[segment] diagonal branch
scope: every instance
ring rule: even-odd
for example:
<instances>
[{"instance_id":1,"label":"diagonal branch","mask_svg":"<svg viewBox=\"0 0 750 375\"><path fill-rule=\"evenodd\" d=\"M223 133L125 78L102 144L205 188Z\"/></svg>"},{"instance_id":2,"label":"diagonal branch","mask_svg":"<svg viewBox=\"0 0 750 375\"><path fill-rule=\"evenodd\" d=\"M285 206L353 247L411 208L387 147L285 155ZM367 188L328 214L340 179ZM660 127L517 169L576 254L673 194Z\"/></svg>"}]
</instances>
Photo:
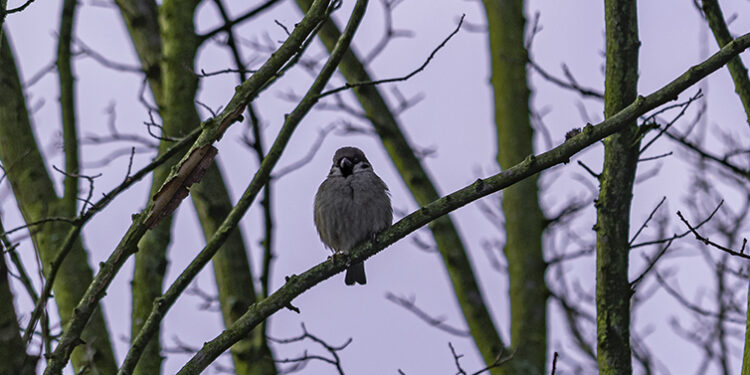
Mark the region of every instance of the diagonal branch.
<instances>
[{"instance_id":1,"label":"diagonal branch","mask_svg":"<svg viewBox=\"0 0 750 375\"><path fill-rule=\"evenodd\" d=\"M465 15L462 15L456 27L439 45L434 48L430 54L420 66L409 73L400 77L388 78L387 79L363 81L359 82L349 82L339 87L325 91L319 95L320 98L334 94L348 89L366 86L372 86L387 83L399 82L408 80L415 75L423 71L428 66L439 50L446 46L449 40L459 32L464 21Z\"/></svg>"},{"instance_id":2,"label":"diagonal branch","mask_svg":"<svg viewBox=\"0 0 750 375\"><path fill-rule=\"evenodd\" d=\"M228 20L221 26L203 34L198 36L198 37L201 42L211 38L221 32L228 32L232 30L234 26L247 20L261 13L272 6L279 2L279 0L268 0L256 7L248 11L241 16L233 20Z\"/></svg>"},{"instance_id":3,"label":"diagonal branch","mask_svg":"<svg viewBox=\"0 0 750 375\"><path fill-rule=\"evenodd\" d=\"M367 4L367 0L360 0L355 7L346 30L337 43L336 47L307 93L293 111L286 116L286 120L275 141L249 185L238 202L209 240L204 248L168 289L163 296L157 299L152 311L141 330L135 338L119 372L122 375L131 373L143 350L158 328L161 321L168 310L202 268L207 264L236 227L240 220L270 176L271 171L280 157L296 127L317 101L318 96L334 72L345 51L347 50L362 17Z\"/></svg>"},{"instance_id":4,"label":"diagonal branch","mask_svg":"<svg viewBox=\"0 0 750 375\"><path fill-rule=\"evenodd\" d=\"M388 292L385 297L390 301L402 307L416 315L417 317L431 326L448 333L460 337L471 337L471 333L467 330L454 327L445 323L445 319L443 318L430 316L428 313L416 306L414 297L410 298L400 297Z\"/></svg>"},{"instance_id":5,"label":"diagonal branch","mask_svg":"<svg viewBox=\"0 0 750 375\"><path fill-rule=\"evenodd\" d=\"M677 214L680 219L688 228L693 234L698 241L703 242L706 246L710 246L714 247L731 255L746 259L750 259L750 255L745 253L745 249L747 244L747 239L744 239L741 249L737 251L719 244L700 234L684 217L680 211L677 211Z\"/></svg>"},{"instance_id":6,"label":"diagonal branch","mask_svg":"<svg viewBox=\"0 0 750 375\"><path fill-rule=\"evenodd\" d=\"M374 241L361 244L347 256L336 257L333 261L324 261L301 274L289 277L285 285L265 299L251 306L246 313L231 326L201 348L180 371L181 375L196 374L204 369L233 344L243 338L251 330L275 312L291 304L292 300L307 290L347 268L347 264L360 262L382 251L383 249L432 221L478 199L499 191L543 170L562 163L567 163L576 153L625 127L647 112L675 98L683 91L720 68L728 61L750 46L750 34L746 34L731 42L705 61L693 67L660 89L645 97L640 96L632 103L616 114L596 125L587 125L582 132L554 148L537 156L530 155L522 162L487 179L479 179L474 183L439 199L413 212L376 237Z\"/></svg>"},{"instance_id":7,"label":"diagonal branch","mask_svg":"<svg viewBox=\"0 0 750 375\"><path fill-rule=\"evenodd\" d=\"M727 66L733 81L736 92L740 98L746 114L748 123L750 126L750 79L748 79L748 71L739 56L727 62ZM702 0L702 10L719 46L722 47L731 41L732 39L717 0Z\"/></svg>"},{"instance_id":8,"label":"diagonal branch","mask_svg":"<svg viewBox=\"0 0 750 375\"><path fill-rule=\"evenodd\" d=\"M124 181L91 206L84 214L73 220L74 227L70 229L52 262L50 264L49 271L45 278L46 283L32 313L24 335L24 341L28 343L34 330L36 323L41 316L43 311L46 306L46 301L50 297L55 280L60 266L72 248L74 243L77 239L83 225L98 212L108 205L114 198L133 184L137 182L177 153L187 148L198 136L200 130L196 130L153 161L134 174L126 176Z\"/></svg>"},{"instance_id":9,"label":"diagonal branch","mask_svg":"<svg viewBox=\"0 0 750 375\"><path fill-rule=\"evenodd\" d=\"M201 134L193 145L193 149L201 148L218 140L229 126L241 119L241 114L246 106L289 59L295 55L300 47L308 38L310 34L325 17L329 2L325 0L316 0L312 9L297 25L291 35L254 75L237 88L235 94L221 114L203 124ZM72 318L66 327L57 347L50 356L49 364L44 374L58 374L67 363L72 351L80 342L80 335L88 320L94 312L99 300L103 297L109 285L128 257L134 253L137 248L137 243L147 230L146 219L153 206L153 201L139 214L133 215L133 222L107 261L101 264L101 268L76 307ZM272 150L271 159L280 157L281 149ZM244 210L234 215L237 222ZM296 122L302 118L303 113L297 113ZM175 168L172 178L179 168ZM271 172L267 169L265 177ZM275 164L269 162L269 167ZM228 233L223 233L224 239ZM187 155L193 154L188 150ZM290 130L287 138L292 134ZM180 164L186 160L184 157Z\"/></svg>"},{"instance_id":10,"label":"diagonal branch","mask_svg":"<svg viewBox=\"0 0 750 375\"><path fill-rule=\"evenodd\" d=\"M486 363L491 363L504 346L483 296L463 242L456 227L449 216L444 216L430 225L430 229L450 279L459 306ZM353 89L366 118L370 122L407 188L418 205L426 205L441 196L417 153L413 148L399 121L381 93L378 86L362 85ZM351 49L342 60L339 70L348 82L371 82L375 81L355 53ZM333 21L324 23L318 36L329 51L333 49L334 44L341 33ZM310 6L311 0L297 0L297 4L304 10ZM448 38L443 38L441 45L447 44ZM433 49L430 55L434 56L439 49ZM458 27L448 35L455 34Z\"/></svg>"}]
</instances>

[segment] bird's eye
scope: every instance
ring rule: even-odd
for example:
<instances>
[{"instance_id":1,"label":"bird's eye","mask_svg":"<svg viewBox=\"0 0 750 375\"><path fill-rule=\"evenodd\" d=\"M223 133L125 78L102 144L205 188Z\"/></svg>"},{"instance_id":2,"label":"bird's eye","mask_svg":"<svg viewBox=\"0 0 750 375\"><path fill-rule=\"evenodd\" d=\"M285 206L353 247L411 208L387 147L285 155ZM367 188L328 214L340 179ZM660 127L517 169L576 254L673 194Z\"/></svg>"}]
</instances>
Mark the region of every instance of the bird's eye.
<instances>
[{"instance_id":1,"label":"bird's eye","mask_svg":"<svg viewBox=\"0 0 750 375\"><path fill-rule=\"evenodd\" d=\"M364 162L362 162L361 165L362 168L370 168L370 165L368 163Z\"/></svg>"}]
</instances>

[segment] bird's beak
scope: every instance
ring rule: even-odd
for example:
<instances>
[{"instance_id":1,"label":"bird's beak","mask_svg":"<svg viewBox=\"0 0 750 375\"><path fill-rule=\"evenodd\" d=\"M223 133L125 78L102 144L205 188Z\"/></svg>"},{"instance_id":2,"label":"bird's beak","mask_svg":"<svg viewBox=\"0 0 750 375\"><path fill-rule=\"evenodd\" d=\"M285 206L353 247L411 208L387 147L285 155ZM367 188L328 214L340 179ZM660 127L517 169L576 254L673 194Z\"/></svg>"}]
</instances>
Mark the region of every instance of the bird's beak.
<instances>
[{"instance_id":1,"label":"bird's beak","mask_svg":"<svg viewBox=\"0 0 750 375\"><path fill-rule=\"evenodd\" d=\"M339 167L340 168L343 175L346 176L350 175L352 173L353 165L350 159L345 157L340 160Z\"/></svg>"}]
</instances>

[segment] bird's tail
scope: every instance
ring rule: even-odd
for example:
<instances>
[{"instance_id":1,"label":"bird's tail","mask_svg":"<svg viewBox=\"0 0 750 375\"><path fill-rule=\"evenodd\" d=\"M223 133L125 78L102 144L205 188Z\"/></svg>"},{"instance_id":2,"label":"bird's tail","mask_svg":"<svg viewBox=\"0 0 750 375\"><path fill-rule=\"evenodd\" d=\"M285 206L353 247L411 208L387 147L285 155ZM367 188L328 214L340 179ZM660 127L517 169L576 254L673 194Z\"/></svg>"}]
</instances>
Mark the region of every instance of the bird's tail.
<instances>
[{"instance_id":1,"label":"bird's tail","mask_svg":"<svg viewBox=\"0 0 750 375\"><path fill-rule=\"evenodd\" d=\"M362 284L362 285L366 284L366 277L365 273L364 262L360 262L352 265L348 268L345 277L345 281L346 285L353 285L356 283Z\"/></svg>"}]
</instances>

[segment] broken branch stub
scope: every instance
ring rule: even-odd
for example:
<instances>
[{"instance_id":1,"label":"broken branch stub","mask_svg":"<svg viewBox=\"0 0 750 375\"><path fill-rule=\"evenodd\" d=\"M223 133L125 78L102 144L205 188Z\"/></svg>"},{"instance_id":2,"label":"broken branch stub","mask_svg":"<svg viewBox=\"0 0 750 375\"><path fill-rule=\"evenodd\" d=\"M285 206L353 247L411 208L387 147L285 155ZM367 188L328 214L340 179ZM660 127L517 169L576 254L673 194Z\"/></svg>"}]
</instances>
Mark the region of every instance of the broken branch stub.
<instances>
[{"instance_id":1,"label":"broken branch stub","mask_svg":"<svg viewBox=\"0 0 750 375\"><path fill-rule=\"evenodd\" d=\"M145 223L149 229L155 228L165 216L170 215L189 194L188 188L193 184L200 181L216 155L217 149L211 145L208 145L195 149L180 167L177 174L163 185L153 197L153 205L148 218Z\"/></svg>"}]
</instances>

